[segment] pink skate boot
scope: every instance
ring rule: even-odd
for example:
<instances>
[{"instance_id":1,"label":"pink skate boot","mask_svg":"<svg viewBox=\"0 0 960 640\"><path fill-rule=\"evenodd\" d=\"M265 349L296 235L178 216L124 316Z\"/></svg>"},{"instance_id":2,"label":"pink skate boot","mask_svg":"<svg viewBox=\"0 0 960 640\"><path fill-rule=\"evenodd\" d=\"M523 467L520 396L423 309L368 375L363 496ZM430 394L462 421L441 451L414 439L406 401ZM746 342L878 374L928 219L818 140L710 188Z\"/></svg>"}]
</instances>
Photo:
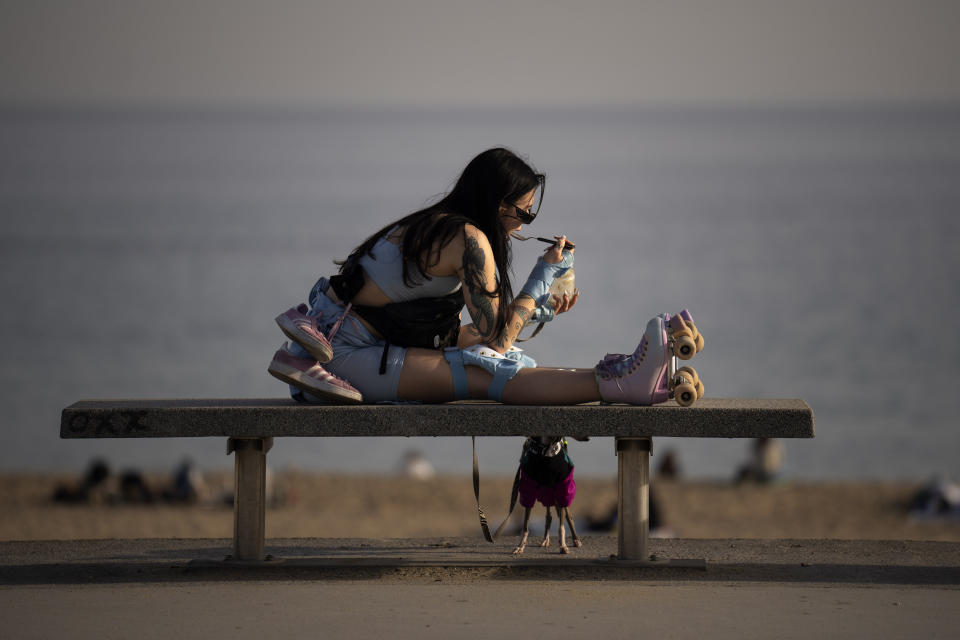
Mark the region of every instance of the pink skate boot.
<instances>
[{"instance_id":1,"label":"pink skate boot","mask_svg":"<svg viewBox=\"0 0 960 640\"><path fill-rule=\"evenodd\" d=\"M663 316L656 316L649 321L642 339L633 354L629 355L608 354L596 367L596 376L602 400L606 402L618 402L639 405L650 405L667 400L669 396L664 380L667 374L668 346L666 327Z\"/></svg>"},{"instance_id":2,"label":"pink skate boot","mask_svg":"<svg viewBox=\"0 0 960 640\"><path fill-rule=\"evenodd\" d=\"M695 371L689 366L674 371L674 355L685 346L690 352L689 358L696 354L696 339L691 337L689 344L679 345L673 338L674 331L684 331L692 333L682 316L674 316L676 329L670 327L671 315L658 315L649 321L643 338L633 354L608 354L596 365L596 375L601 397L604 402L619 402L637 405L653 405L673 398L683 406L689 406L702 395L703 387Z\"/></svg>"},{"instance_id":3,"label":"pink skate boot","mask_svg":"<svg viewBox=\"0 0 960 640\"><path fill-rule=\"evenodd\" d=\"M288 350L286 342L281 349L276 352L268 368L269 373L280 380L312 395L336 402L347 403L359 403L363 401L362 394L348 382L328 372L317 362L308 358L299 358Z\"/></svg>"},{"instance_id":4,"label":"pink skate boot","mask_svg":"<svg viewBox=\"0 0 960 640\"><path fill-rule=\"evenodd\" d=\"M275 320L285 335L301 346L319 362L329 362L333 356L333 349L328 339L319 328L316 318L307 315L308 308L304 303L295 308L292 308L279 316Z\"/></svg>"}]
</instances>

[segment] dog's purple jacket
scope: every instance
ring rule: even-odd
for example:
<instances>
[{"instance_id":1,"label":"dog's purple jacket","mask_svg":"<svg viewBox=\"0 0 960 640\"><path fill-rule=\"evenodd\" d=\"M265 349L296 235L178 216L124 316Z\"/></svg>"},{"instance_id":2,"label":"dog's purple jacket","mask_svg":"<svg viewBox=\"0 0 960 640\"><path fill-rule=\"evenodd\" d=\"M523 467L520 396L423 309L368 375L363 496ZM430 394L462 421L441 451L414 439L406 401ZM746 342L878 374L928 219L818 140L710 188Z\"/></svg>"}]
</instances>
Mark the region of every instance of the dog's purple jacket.
<instances>
[{"instance_id":1,"label":"dog's purple jacket","mask_svg":"<svg viewBox=\"0 0 960 640\"><path fill-rule=\"evenodd\" d=\"M526 474L522 468L520 472L519 489L519 503L526 508L532 508L538 500L546 507L568 507L572 504L576 491L576 485L574 479L573 468L571 467L569 474L562 480L554 486L541 485Z\"/></svg>"}]
</instances>

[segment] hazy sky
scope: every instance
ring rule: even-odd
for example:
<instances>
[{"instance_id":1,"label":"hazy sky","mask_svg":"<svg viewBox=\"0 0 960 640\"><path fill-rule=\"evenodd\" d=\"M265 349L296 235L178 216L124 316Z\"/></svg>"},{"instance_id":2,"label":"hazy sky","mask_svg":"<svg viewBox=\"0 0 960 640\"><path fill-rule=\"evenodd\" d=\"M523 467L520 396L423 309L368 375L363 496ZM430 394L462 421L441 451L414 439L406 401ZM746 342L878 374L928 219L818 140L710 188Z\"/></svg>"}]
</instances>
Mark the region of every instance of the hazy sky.
<instances>
[{"instance_id":1,"label":"hazy sky","mask_svg":"<svg viewBox=\"0 0 960 640\"><path fill-rule=\"evenodd\" d=\"M283 0L0 0L0 105L281 106L304 108L326 105L564 105L906 101L960 102L960 0L561 0L337 0L312 2Z\"/></svg>"}]
</instances>

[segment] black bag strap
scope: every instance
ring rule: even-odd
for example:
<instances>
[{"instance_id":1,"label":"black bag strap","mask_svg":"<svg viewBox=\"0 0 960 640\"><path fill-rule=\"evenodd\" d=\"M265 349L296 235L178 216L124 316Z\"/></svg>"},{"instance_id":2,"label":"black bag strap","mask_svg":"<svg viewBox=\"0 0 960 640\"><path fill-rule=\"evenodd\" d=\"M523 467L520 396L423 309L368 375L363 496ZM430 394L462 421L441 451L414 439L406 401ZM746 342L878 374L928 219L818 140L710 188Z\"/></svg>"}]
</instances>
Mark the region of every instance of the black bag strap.
<instances>
[{"instance_id":1,"label":"black bag strap","mask_svg":"<svg viewBox=\"0 0 960 640\"><path fill-rule=\"evenodd\" d=\"M385 340L378 371L379 375L385 375L386 371L386 366L389 353L390 344L389 340Z\"/></svg>"}]
</instances>

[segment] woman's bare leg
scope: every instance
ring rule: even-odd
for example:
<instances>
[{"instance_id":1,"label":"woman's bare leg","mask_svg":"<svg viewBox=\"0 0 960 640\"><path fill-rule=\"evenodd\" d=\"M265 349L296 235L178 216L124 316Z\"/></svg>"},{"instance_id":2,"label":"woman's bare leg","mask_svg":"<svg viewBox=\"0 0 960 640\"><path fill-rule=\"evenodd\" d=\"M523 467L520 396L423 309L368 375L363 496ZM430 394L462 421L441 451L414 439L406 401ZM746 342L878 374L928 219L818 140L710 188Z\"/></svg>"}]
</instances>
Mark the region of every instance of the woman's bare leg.
<instances>
[{"instance_id":1,"label":"woman's bare leg","mask_svg":"<svg viewBox=\"0 0 960 640\"><path fill-rule=\"evenodd\" d=\"M399 399L438 403L452 401L454 397L453 379L449 363L445 359L441 351L417 348L408 348L405 355L397 392ZM486 398L486 390L493 377L484 370L473 366L465 366L470 398Z\"/></svg>"},{"instance_id":2,"label":"woman's bare leg","mask_svg":"<svg viewBox=\"0 0 960 640\"><path fill-rule=\"evenodd\" d=\"M576 404L600 400L599 393L593 369L526 368L522 370L504 386L503 401L510 404ZM406 353L398 387L398 398L428 402L448 402L454 399L452 374L442 352L427 349L409 348ZM465 366L470 397L474 399L486 399L492 376L480 367Z\"/></svg>"},{"instance_id":3,"label":"woman's bare leg","mask_svg":"<svg viewBox=\"0 0 960 640\"><path fill-rule=\"evenodd\" d=\"M581 368L576 369L542 368L521 369L516 376L505 385L502 397L504 403L513 404L577 404L601 400L594 370Z\"/></svg>"}]
</instances>

